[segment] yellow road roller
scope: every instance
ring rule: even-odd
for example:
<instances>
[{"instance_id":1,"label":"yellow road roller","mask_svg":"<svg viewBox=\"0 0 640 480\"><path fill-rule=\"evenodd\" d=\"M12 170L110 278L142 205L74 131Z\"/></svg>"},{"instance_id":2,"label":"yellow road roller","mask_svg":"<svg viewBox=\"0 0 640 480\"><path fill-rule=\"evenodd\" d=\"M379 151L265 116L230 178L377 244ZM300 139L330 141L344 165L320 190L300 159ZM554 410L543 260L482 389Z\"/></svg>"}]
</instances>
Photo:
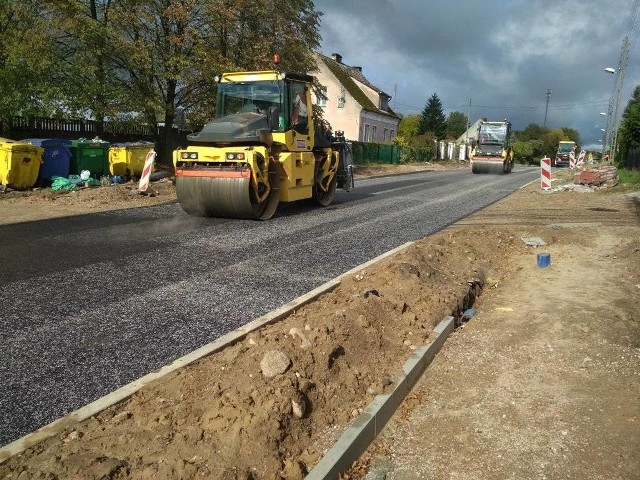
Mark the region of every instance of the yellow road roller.
<instances>
[{"instance_id":1,"label":"yellow road roller","mask_svg":"<svg viewBox=\"0 0 640 480\"><path fill-rule=\"evenodd\" d=\"M337 188L348 190L353 187L353 171L351 151L341 132L330 138L315 134L312 118L311 90L314 78L305 74L271 71L225 73L217 77L217 102L215 119L204 126L200 132L187 136L187 147L173 151L178 202L187 213L199 216L266 220L272 217L281 203L308 199L321 206L328 206L333 201Z\"/></svg>"},{"instance_id":2,"label":"yellow road roller","mask_svg":"<svg viewBox=\"0 0 640 480\"><path fill-rule=\"evenodd\" d=\"M511 173L514 161L513 152L510 141L511 131L511 124L505 120L503 121L482 121L478 127L478 137L475 145L471 153L470 163L474 174L485 173L496 174Z\"/></svg>"}]
</instances>

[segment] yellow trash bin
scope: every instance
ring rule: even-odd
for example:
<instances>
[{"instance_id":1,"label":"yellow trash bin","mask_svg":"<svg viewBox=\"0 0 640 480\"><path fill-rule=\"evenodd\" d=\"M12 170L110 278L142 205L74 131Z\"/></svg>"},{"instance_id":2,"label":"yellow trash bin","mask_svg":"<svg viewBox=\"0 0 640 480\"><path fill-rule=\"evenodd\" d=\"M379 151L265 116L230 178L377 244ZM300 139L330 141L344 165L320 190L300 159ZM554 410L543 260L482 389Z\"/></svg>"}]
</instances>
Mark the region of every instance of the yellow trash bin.
<instances>
[{"instance_id":1,"label":"yellow trash bin","mask_svg":"<svg viewBox=\"0 0 640 480\"><path fill-rule=\"evenodd\" d=\"M33 187L37 180L40 167L43 161L44 149L30 144L4 138L0 138L0 185L7 186L17 189L25 189Z\"/></svg>"},{"instance_id":2,"label":"yellow trash bin","mask_svg":"<svg viewBox=\"0 0 640 480\"><path fill-rule=\"evenodd\" d=\"M131 143L112 144L109 149L109 169L112 175L118 175L122 176L127 175L140 176L142 173L146 157L149 151L154 149L154 144L150 142L137 142Z\"/></svg>"}]
</instances>

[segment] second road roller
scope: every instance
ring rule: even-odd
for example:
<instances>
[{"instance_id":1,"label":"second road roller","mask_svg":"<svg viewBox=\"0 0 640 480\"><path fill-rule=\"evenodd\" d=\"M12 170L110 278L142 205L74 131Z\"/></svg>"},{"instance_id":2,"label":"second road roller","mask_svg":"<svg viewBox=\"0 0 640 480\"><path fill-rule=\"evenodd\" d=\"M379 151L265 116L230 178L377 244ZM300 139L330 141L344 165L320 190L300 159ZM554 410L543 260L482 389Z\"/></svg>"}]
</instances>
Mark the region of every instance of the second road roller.
<instances>
[{"instance_id":1,"label":"second road roller","mask_svg":"<svg viewBox=\"0 0 640 480\"><path fill-rule=\"evenodd\" d=\"M510 143L511 129L511 124L505 120L503 121L481 121L478 127L478 136L476 144L472 150L470 162L474 174L479 173L504 174L512 172L514 161L513 151Z\"/></svg>"},{"instance_id":2,"label":"second road roller","mask_svg":"<svg viewBox=\"0 0 640 480\"><path fill-rule=\"evenodd\" d=\"M316 134L312 118L311 97L313 77L305 74L273 71L238 72L225 73L215 78L218 83L216 113L215 119L205 125L201 131L187 136L187 146L173 151L178 202L188 214L203 216L265 220L272 217L280 203L307 199L320 206L328 206L333 201L337 188L348 190L353 187L353 169L351 151L340 132L330 139Z\"/></svg>"}]
</instances>

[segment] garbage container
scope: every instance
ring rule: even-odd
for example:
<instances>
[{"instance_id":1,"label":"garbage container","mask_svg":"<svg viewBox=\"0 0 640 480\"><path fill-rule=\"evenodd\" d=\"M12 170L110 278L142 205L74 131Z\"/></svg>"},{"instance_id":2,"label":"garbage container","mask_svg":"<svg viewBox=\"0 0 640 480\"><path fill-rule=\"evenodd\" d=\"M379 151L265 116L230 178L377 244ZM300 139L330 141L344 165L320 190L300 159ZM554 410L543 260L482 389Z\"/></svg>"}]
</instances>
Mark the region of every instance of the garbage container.
<instances>
[{"instance_id":1,"label":"garbage container","mask_svg":"<svg viewBox=\"0 0 640 480\"><path fill-rule=\"evenodd\" d=\"M70 174L78 175L84 170L88 170L93 178L99 178L100 176L109 174L108 158L109 142L98 140L73 140L70 147L71 153L70 170Z\"/></svg>"},{"instance_id":2,"label":"garbage container","mask_svg":"<svg viewBox=\"0 0 640 480\"><path fill-rule=\"evenodd\" d=\"M33 187L37 181L38 175L42 161L43 149L39 147L29 144L4 138L0 138L0 184L17 189L25 189Z\"/></svg>"},{"instance_id":3,"label":"garbage container","mask_svg":"<svg viewBox=\"0 0 640 480\"><path fill-rule=\"evenodd\" d=\"M71 140L56 138L50 138L46 139L25 139L21 141L44 149L43 160L38 177L38 182L49 184L53 176L68 177L70 172L71 151L70 149L72 142Z\"/></svg>"},{"instance_id":4,"label":"garbage container","mask_svg":"<svg viewBox=\"0 0 640 480\"><path fill-rule=\"evenodd\" d=\"M149 151L154 149L154 143L150 142L129 142L125 143L112 144L109 149L109 169L112 175L121 175L119 176L129 175L140 176L142 173L146 157Z\"/></svg>"}]
</instances>

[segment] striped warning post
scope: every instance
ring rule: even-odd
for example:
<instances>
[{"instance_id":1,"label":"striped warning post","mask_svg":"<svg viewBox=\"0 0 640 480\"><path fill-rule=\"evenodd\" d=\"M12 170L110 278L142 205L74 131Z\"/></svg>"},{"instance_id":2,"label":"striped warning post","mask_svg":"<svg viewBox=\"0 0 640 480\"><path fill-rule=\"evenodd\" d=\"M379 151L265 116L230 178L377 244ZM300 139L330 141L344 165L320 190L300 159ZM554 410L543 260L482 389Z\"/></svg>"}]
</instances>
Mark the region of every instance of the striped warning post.
<instances>
[{"instance_id":1,"label":"striped warning post","mask_svg":"<svg viewBox=\"0 0 640 480\"><path fill-rule=\"evenodd\" d=\"M569 161L570 161L569 166L572 170L573 169L576 167L576 163L575 154L573 150L569 155Z\"/></svg>"},{"instance_id":2,"label":"striped warning post","mask_svg":"<svg viewBox=\"0 0 640 480\"><path fill-rule=\"evenodd\" d=\"M153 169L153 165L156 157L156 152L152 149L147 153L141 177L139 183L139 191L144 193L148 189L150 176Z\"/></svg>"},{"instance_id":3,"label":"striped warning post","mask_svg":"<svg viewBox=\"0 0 640 480\"><path fill-rule=\"evenodd\" d=\"M578 157L576 165L577 165L577 168L581 168L583 166L586 153L586 151L582 149Z\"/></svg>"},{"instance_id":4,"label":"striped warning post","mask_svg":"<svg viewBox=\"0 0 640 480\"><path fill-rule=\"evenodd\" d=\"M551 188L551 158L546 157L541 160L540 164L541 166L541 189L547 190Z\"/></svg>"}]
</instances>

